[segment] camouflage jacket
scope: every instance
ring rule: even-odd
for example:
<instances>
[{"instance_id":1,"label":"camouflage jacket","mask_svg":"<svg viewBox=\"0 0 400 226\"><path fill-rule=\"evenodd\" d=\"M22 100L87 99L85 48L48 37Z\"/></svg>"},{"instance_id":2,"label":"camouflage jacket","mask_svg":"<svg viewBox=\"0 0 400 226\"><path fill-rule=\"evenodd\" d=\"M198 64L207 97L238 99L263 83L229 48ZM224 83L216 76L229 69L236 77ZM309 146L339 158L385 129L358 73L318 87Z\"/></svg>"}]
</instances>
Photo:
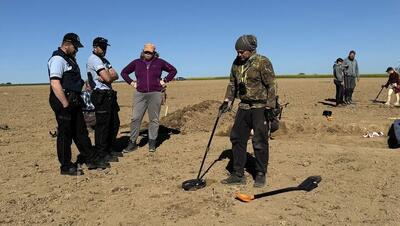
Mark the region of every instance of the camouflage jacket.
<instances>
[{"instance_id":1,"label":"camouflage jacket","mask_svg":"<svg viewBox=\"0 0 400 226\"><path fill-rule=\"evenodd\" d=\"M276 102L275 77L273 67L270 61L267 57L257 54L253 54L244 64L238 56L234 61L231 70L230 77L230 81L227 87L225 98L232 101L235 98L240 98L241 102L239 108L245 109L269 107L270 108L275 108ZM245 86L245 91L238 92L240 89L244 89Z\"/></svg>"}]
</instances>

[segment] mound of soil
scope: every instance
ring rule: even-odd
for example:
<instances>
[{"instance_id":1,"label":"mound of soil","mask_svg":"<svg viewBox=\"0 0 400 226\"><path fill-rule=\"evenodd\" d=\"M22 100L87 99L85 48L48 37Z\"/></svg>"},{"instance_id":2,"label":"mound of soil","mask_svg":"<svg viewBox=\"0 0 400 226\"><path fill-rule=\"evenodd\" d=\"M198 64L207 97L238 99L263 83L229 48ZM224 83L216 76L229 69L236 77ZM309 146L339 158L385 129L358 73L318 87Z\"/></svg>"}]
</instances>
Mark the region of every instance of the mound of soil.
<instances>
[{"instance_id":1,"label":"mound of soil","mask_svg":"<svg viewBox=\"0 0 400 226\"><path fill-rule=\"evenodd\" d=\"M382 131L386 133L387 125L368 124L364 125L353 123L347 124L342 122L328 121L324 118L320 120L304 120L300 119L296 120L284 120L280 121L279 130L274 133L274 137L278 137L284 135L291 135L312 134L329 135L333 134L340 135L354 135L359 136L368 131ZM186 134L196 132L207 132L211 131L215 122L218 113L218 109L221 103L219 101L211 100L207 100L197 104L188 106L182 109L180 109L161 119L161 124L167 127L180 130L182 134ZM215 135L220 136L229 136L235 117L235 112L231 111L222 115L218 124Z\"/></svg>"},{"instance_id":2,"label":"mound of soil","mask_svg":"<svg viewBox=\"0 0 400 226\"><path fill-rule=\"evenodd\" d=\"M188 106L182 109L180 109L166 116L161 119L161 124L167 127L177 129L183 134L195 132L207 132L212 130L218 114L218 109L221 104L221 102L213 100L207 100L197 104ZM227 112L222 115L217 126L216 135L224 135L229 134L230 130L232 126L235 114L232 112Z\"/></svg>"},{"instance_id":3,"label":"mound of soil","mask_svg":"<svg viewBox=\"0 0 400 226\"><path fill-rule=\"evenodd\" d=\"M387 132L387 125L367 124L363 125L356 123L350 123L348 124L339 122L319 121L292 121L288 120L286 121L280 121L280 129L274 135L291 135L312 134L329 135L333 134L340 135L351 135L360 136L368 131L374 131L379 132L381 131L385 133Z\"/></svg>"}]
</instances>

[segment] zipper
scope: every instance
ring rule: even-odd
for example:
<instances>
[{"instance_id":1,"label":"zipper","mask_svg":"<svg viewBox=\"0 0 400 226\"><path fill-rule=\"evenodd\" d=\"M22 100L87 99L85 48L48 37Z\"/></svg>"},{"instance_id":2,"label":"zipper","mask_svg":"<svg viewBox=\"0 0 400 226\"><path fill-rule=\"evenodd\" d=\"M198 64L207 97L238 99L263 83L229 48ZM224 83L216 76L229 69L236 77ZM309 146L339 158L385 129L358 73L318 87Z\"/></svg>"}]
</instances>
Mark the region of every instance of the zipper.
<instances>
[{"instance_id":1,"label":"zipper","mask_svg":"<svg viewBox=\"0 0 400 226\"><path fill-rule=\"evenodd\" d=\"M146 64L147 76L147 84L148 92L150 92L149 87L149 72L150 62L147 66Z\"/></svg>"},{"instance_id":2,"label":"zipper","mask_svg":"<svg viewBox=\"0 0 400 226\"><path fill-rule=\"evenodd\" d=\"M148 92L150 92L149 83L149 69L153 61L153 59L148 63L150 64L146 64L146 68L147 72L146 75L147 73L147 84Z\"/></svg>"}]
</instances>

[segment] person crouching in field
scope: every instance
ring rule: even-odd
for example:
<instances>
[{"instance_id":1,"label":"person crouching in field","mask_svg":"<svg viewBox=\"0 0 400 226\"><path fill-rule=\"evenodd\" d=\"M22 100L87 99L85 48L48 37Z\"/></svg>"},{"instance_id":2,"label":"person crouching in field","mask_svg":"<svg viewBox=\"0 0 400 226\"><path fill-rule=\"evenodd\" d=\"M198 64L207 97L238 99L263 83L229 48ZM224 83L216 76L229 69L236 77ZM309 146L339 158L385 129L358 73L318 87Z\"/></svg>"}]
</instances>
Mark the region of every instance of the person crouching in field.
<instances>
[{"instance_id":1,"label":"person crouching in field","mask_svg":"<svg viewBox=\"0 0 400 226\"><path fill-rule=\"evenodd\" d=\"M344 83L343 85L344 79L344 73L343 60L342 58L338 58L335 63L333 67L334 83L336 87L336 106L338 106L344 104L344 99L343 101L344 95Z\"/></svg>"},{"instance_id":2,"label":"person crouching in field","mask_svg":"<svg viewBox=\"0 0 400 226\"><path fill-rule=\"evenodd\" d=\"M389 76L388 80L385 85L382 85L382 87L384 87L388 89L388 98L385 104L389 106L390 106L391 95L394 93L396 94L396 103L393 105L398 106L400 106L400 95L399 97L400 87L399 75L392 67L388 67L386 71L387 72Z\"/></svg>"},{"instance_id":3,"label":"person crouching in field","mask_svg":"<svg viewBox=\"0 0 400 226\"><path fill-rule=\"evenodd\" d=\"M150 43L144 45L144 48L139 58L130 63L122 70L121 75L126 82L137 90L134 97L133 110L133 117L131 123L131 135L129 145L124 149L124 153L135 151L138 147L136 141L139 135L140 126L144 115L147 109L149 117L149 126L148 130L149 144L149 151L152 152L156 151L156 140L158 135L159 123L159 118L162 100L162 91L165 84L173 80L174 76L177 74L177 70L171 64L160 58L155 50L156 49L154 45ZM137 81L133 81L129 76L134 71ZM163 71L168 72L168 75L162 79L161 76Z\"/></svg>"}]
</instances>

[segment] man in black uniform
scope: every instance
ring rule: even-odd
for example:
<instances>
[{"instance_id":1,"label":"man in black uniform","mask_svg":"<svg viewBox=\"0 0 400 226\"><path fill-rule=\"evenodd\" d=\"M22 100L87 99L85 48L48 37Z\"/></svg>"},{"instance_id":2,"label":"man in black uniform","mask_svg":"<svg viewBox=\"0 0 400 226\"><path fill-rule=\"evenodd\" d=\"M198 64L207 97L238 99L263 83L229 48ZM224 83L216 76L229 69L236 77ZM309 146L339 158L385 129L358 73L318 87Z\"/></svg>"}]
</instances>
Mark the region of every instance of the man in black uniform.
<instances>
[{"instance_id":1,"label":"man in black uniform","mask_svg":"<svg viewBox=\"0 0 400 226\"><path fill-rule=\"evenodd\" d=\"M116 144L116 137L118 133L120 122L118 114L119 108L117 101L117 92L112 89L112 83L118 79L118 75L110 63L105 57L109 45L108 40L102 37L98 37L93 40L93 54L88 58L87 71L89 83L93 85L94 90L91 97L92 103L94 104L96 113L95 138L95 146L96 152L106 160L112 162L118 161L118 157L122 157L122 153L113 150Z\"/></svg>"},{"instance_id":2,"label":"man in black uniform","mask_svg":"<svg viewBox=\"0 0 400 226\"><path fill-rule=\"evenodd\" d=\"M84 82L81 78L80 70L75 58L78 48L83 47L79 39L79 36L74 33L67 33L64 37L60 48L54 52L48 62L48 70L50 81L50 91L49 102L52 109L55 113L58 126L57 135L57 152L59 161L61 165L60 169L62 175L82 175L83 173L77 166L71 162L71 145L73 140L77 147L80 153L84 158L89 169L106 168L110 165L97 157L93 149L84 120L82 110L82 105L83 101L80 96L82 88Z\"/></svg>"}]
</instances>

